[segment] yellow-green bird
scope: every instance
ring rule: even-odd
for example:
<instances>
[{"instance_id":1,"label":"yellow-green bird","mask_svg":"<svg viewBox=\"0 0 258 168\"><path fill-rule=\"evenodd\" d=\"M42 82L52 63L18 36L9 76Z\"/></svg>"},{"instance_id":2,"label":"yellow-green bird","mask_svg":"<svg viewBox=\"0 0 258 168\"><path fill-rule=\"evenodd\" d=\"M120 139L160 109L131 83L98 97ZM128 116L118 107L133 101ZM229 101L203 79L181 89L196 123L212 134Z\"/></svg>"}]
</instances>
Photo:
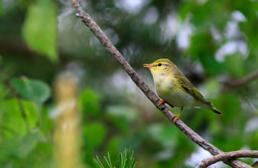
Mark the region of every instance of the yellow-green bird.
<instances>
[{"instance_id":1,"label":"yellow-green bird","mask_svg":"<svg viewBox=\"0 0 258 168\"><path fill-rule=\"evenodd\" d=\"M188 106L200 106L208 108L214 112L218 114L222 114L219 110L215 108L211 102L205 99L203 95L200 92L186 77L177 67L173 62L168 59L164 58L156 60L152 63L148 64L144 64L144 67L148 68L150 71L153 77L156 90L158 95L160 96L161 100L159 103L160 104L168 103L171 107L180 107L182 108ZM174 123L179 117L178 115L176 119L175 117Z\"/></svg>"}]
</instances>

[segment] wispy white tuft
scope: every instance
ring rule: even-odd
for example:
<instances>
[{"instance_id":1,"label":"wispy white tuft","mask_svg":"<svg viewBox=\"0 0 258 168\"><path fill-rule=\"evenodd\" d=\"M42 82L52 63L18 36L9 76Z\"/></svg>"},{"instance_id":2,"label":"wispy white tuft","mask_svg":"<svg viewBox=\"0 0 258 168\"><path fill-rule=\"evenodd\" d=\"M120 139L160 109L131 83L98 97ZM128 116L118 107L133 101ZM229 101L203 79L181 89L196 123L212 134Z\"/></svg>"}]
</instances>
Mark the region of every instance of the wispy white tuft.
<instances>
[{"instance_id":1,"label":"wispy white tuft","mask_svg":"<svg viewBox=\"0 0 258 168\"><path fill-rule=\"evenodd\" d=\"M244 14L239 11L234 11L231 15L234 20L239 22L243 22L246 21L246 16L245 18Z\"/></svg>"},{"instance_id":2,"label":"wispy white tuft","mask_svg":"<svg viewBox=\"0 0 258 168\"><path fill-rule=\"evenodd\" d=\"M246 43L242 41L230 41L228 42L221 47L220 47L218 51L216 52L215 57L218 62L223 62L226 56L232 54L236 53L240 53L244 58L247 58L248 54L248 48Z\"/></svg>"},{"instance_id":3,"label":"wispy white tuft","mask_svg":"<svg viewBox=\"0 0 258 168\"><path fill-rule=\"evenodd\" d=\"M258 130L258 117L254 117L256 118L251 118L253 119L249 120L246 126L245 131L249 133L253 132L257 132Z\"/></svg>"},{"instance_id":4,"label":"wispy white tuft","mask_svg":"<svg viewBox=\"0 0 258 168\"><path fill-rule=\"evenodd\" d=\"M109 28L107 29L104 30L104 31L106 35L110 38L113 44L117 44L119 41L119 36L118 35L113 29Z\"/></svg>"},{"instance_id":5,"label":"wispy white tuft","mask_svg":"<svg viewBox=\"0 0 258 168\"><path fill-rule=\"evenodd\" d=\"M162 24L161 22L161 35L162 39L164 42L169 41L175 36L178 30L179 24L178 18L176 14L174 13L172 13L167 16L167 17L163 22Z\"/></svg>"},{"instance_id":6,"label":"wispy white tuft","mask_svg":"<svg viewBox=\"0 0 258 168\"><path fill-rule=\"evenodd\" d=\"M214 40L218 42L222 41L222 36L220 32L214 27L211 27L211 33Z\"/></svg>"},{"instance_id":7,"label":"wispy white tuft","mask_svg":"<svg viewBox=\"0 0 258 168\"><path fill-rule=\"evenodd\" d=\"M193 32L193 28L191 26L188 21L186 21L182 23L179 27L178 33L176 41L177 41L177 44L179 48L184 49L188 48L190 43L190 39Z\"/></svg>"},{"instance_id":8,"label":"wispy white tuft","mask_svg":"<svg viewBox=\"0 0 258 168\"><path fill-rule=\"evenodd\" d=\"M76 103L76 100L72 99L73 100L69 100L67 101L62 103L54 108L49 114L50 118L54 119L55 118L56 118L64 112L68 110L66 109L71 109L75 107Z\"/></svg>"},{"instance_id":9,"label":"wispy white tuft","mask_svg":"<svg viewBox=\"0 0 258 168\"><path fill-rule=\"evenodd\" d=\"M148 9L143 19L143 21L146 25L150 25L155 23L157 21L159 14L158 16L158 12L156 8L154 7L152 7Z\"/></svg>"},{"instance_id":10,"label":"wispy white tuft","mask_svg":"<svg viewBox=\"0 0 258 168\"><path fill-rule=\"evenodd\" d=\"M117 7L126 11L129 13L133 13L134 14L139 12L143 7L149 3L149 0L118 0L117 2L116 0L116 5Z\"/></svg>"}]
</instances>

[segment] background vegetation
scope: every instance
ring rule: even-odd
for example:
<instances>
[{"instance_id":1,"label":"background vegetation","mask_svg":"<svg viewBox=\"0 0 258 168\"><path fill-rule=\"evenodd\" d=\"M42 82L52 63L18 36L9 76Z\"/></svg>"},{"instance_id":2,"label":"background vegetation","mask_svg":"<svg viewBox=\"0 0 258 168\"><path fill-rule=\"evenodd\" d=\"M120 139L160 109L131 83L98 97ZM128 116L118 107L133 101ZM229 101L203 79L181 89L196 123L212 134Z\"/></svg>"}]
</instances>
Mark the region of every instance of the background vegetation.
<instances>
[{"instance_id":1,"label":"background vegetation","mask_svg":"<svg viewBox=\"0 0 258 168\"><path fill-rule=\"evenodd\" d=\"M133 162L133 156L136 160L136 167L195 167L201 159L209 155L185 137L179 130L168 122L141 93L122 70L114 59L106 53L104 49L93 35L75 16L70 1L66 0L53 1L49 0L22 0L14 1L0 0L0 167L55 167L55 162L56 141L54 137L57 128L60 102L58 95L58 75L66 73L73 74L71 80L75 80L76 86L73 93L77 92L78 108L80 123L77 128L79 133L77 141L79 147L81 164L90 167L101 167L94 162L97 154L99 160L109 158L118 164L126 161L121 161L121 155L126 156ZM174 61L191 80L225 114L218 117L208 110L204 109L183 109L182 118L186 123L216 146L226 151L236 150L243 148L258 149L258 96L257 92L258 82L254 81L237 87L229 87L224 81L232 81L257 70L258 64L258 19L257 15L258 3L253 0L233 0L217 1L201 0L197 1L173 0L90 0L82 1L83 5L99 24L117 47L136 70L152 85L152 80L149 73L143 69L142 64L151 62L157 58L166 57ZM134 154L126 151L119 156L119 152L130 149ZM110 153L104 158L100 156Z\"/></svg>"}]
</instances>

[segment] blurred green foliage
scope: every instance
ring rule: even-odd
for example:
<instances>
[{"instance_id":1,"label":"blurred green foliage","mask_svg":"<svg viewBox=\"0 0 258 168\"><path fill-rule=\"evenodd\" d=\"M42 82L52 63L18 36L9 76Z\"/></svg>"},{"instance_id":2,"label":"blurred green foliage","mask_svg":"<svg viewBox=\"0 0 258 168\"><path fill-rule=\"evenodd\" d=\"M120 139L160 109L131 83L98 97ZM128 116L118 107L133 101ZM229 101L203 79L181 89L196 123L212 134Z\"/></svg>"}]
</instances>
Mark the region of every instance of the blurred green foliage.
<instances>
[{"instance_id":1,"label":"blurred green foliage","mask_svg":"<svg viewBox=\"0 0 258 168\"><path fill-rule=\"evenodd\" d=\"M43 0L37 0L36 4L32 4L28 7L27 11L26 20L24 21L23 30L23 35L26 42L29 47L34 50L44 55L48 56L51 60L55 61L57 58L57 24L56 20L57 16L56 12L56 8L53 1L49 0L41 1Z\"/></svg>"},{"instance_id":2,"label":"blurred green foliage","mask_svg":"<svg viewBox=\"0 0 258 168\"><path fill-rule=\"evenodd\" d=\"M19 95L23 97L31 100L37 103L44 103L50 96L50 90L48 86L48 85L41 81L34 80L30 80L25 78L19 79L13 78L11 81L11 85Z\"/></svg>"},{"instance_id":3,"label":"blurred green foliage","mask_svg":"<svg viewBox=\"0 0 258 168\"><path fill-rule=\"evenodd\" d=\"M155 108L140 92L126 75L120 71L121 67L104 49L92 34L74 14L70 1L33 0L5 1L0 1L0 167L54 167L53 155L54 151L53 136L54 127L52 113L56 104L54 100L55 95L52 86L58 73L69 70L79 79L80 88L78 95L79 109L81 113L82 138L81 157L84 165L91 167L100 167L111 162L118 167L126 167L128 158L132 168L135 164L133 156L136 160L136 167L195 167L203 157L198 151L198 147L188 139L160 113ZM99 24L134 68L152 85L149 73L143 70L142 65L161 57L167 57L174 61L180 68L225 115L219 117L206 109L191 109L185 108L182 114L182 119L191 127L219 148L226 151L244 148L258 149L258 110L257 95L258 81L253 81L240 87L232 88L224 86L223 80L230 80L239 78L258 69L258 19L257 15L258 3L252 0L198 1L174 0L140 0L136 1L124 0L81 0L83 6ZM134 155L121 152L128 148L134 150ZM96 155L101 156L108 153L105 157L97 157L98 164L94 161ZM194 154L198 154L199 159L192 159ZM121 151L120 160L116 158Z\"/></svg>"}]
</instances>

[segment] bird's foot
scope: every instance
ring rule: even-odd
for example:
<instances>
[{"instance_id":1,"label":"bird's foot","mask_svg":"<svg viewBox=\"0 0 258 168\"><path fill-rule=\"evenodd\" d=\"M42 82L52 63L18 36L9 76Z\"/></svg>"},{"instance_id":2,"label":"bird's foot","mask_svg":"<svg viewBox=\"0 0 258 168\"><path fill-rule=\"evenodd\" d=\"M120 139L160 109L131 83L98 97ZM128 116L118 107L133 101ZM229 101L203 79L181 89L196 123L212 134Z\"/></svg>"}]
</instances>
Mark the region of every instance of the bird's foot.
<instances>
[{"instance_id":1,"label":"bird's foot","mask_svg":"<svg viewBox=\"0 0 258 168\"><path fill-rule=\"evenodd\" d=\"M175 116L172 117L172 122L175 123L180 119L180 115L182 115L180 113L176 113Z\"/></svg>"},{"instance_id":2,"label":"bird's foot","mask_svg":"<svg viewBox=\"0 0 258 168\"><path fill-rule=\"evenodd\" d=\"M164 110L165 108L166 107L161 105L163 105L167 102L166 101L162 99L161 98L158 102L158 106L162 109L160 110ZM160 107L161 106L163 107Z\"/></svg>"},{"instance_id":3,"label":"bird's foot","mask_svg":"<svg viewBox=\"0 0 258 168\"><path fill-rule=\"evenodd\" d=\"M158 102L158 106L164 105L166 102L164 99L160 99Z\"/></svg>"}]
</instances>

